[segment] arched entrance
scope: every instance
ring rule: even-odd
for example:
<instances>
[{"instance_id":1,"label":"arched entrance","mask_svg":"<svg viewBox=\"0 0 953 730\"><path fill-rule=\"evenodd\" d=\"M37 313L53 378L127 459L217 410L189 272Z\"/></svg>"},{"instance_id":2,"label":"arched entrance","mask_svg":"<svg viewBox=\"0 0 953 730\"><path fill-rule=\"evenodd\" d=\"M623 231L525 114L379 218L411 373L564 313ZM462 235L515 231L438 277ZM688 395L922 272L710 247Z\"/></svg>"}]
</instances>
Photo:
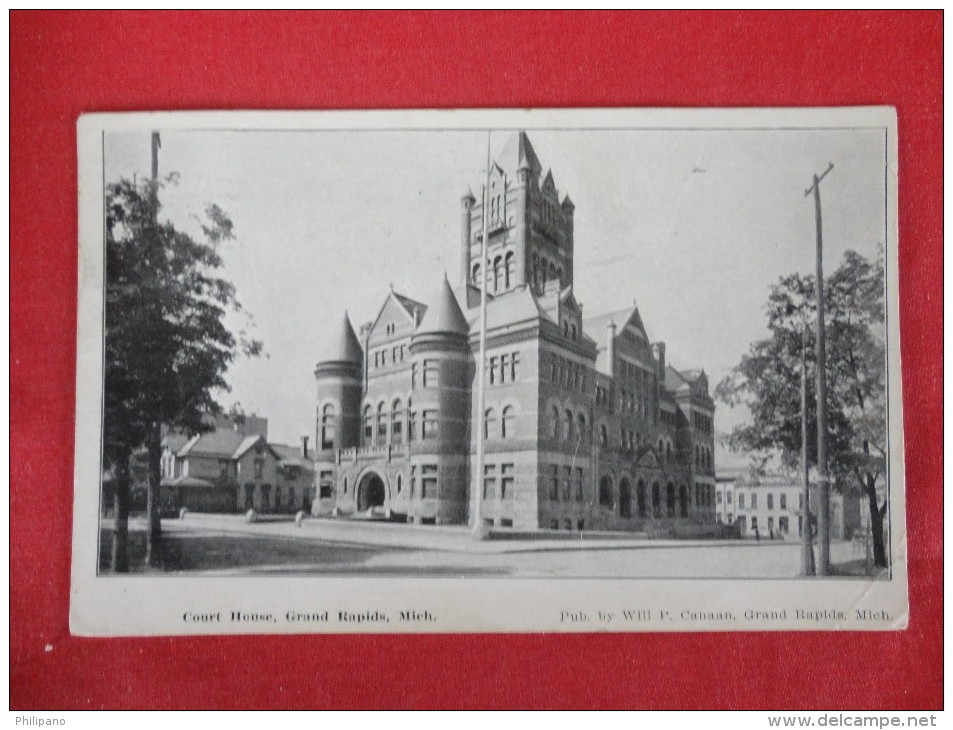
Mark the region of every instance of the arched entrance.
<instances>
[{"instance_id":1,"label":"arched entrance","mask_svg":"<svg viewBox=\"0 0 953 730\"><path fill-rule=\"evenodd\" d=\"M357 509L360 513L370 508L384 506L386 498L386 492L384 483L380 476L375 472L368 472L360 481L358 485L357 498Z\"/></svg>"}]
</instances>

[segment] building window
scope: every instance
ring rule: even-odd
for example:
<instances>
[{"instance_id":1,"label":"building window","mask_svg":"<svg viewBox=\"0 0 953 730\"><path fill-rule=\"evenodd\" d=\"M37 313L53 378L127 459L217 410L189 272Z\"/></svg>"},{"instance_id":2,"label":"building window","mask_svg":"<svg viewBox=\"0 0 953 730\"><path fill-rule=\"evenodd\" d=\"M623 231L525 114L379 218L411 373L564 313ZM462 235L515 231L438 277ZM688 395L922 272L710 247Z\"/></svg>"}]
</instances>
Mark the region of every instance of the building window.
<instances>
[{"instance_id":1,"label":"building window","mask_svg":"<svg viewBox=\"0 0 953 730\"><path fill-rule=\"evenodd\" d=\"M578 435L580 440L586 439L586 419L584 414L579 414L577 419L578 425Z\"/></svg>"},{"instance_id":2,"label":"building window","mask_svg":"<svg viewBox=\"0 0 953 730\"><path fill-rule=\"evenodd\" d=\"M647 513L647 504L645 484L642 480L639 480L636 491L638 516L644 518Z\"/></svg>"},{"instance_id":3,"label":"building window","mask_svg":"<svg viewBox=\"0 0 953 730\"><path fill-rule=\"evenodd\" d=\"M512 353L511 358L511 382L517 382L520 374L519 369L520 358L519 357L519 353Z\"/></svg>"},{"instance_id":4,"label":"building window","mask_svg":"<svg viewBox=\"0 0 953 730\"><path fill-rule=\"evenodd\" d=\"M412 399L408 399L408 442L412 442L416 440L417 436L417 413L412 407Z\"/></svg>"},{"instance_id":5,"label":"building window","mask_svg":"<svg viewBox=\"0 0 953 730\"><path fill-rule=\"evenodd\" d=\"M567 441L573 441L573 419L571 411L567 409L564 416L564 436Z\"/></svg>"},{"instance_id":6,"label":"building window","mask_svg":"<svg viewBox=\"0 0 953 730\"><path fill-rule=\"evenodd\" d=\"M439 387L439 369L437 361L433 360L423 360L423 388L434 388Z\"/></svg>"},{"instance_id":7,"label":"building window","mask_svg":"<svg viewBox=\"0 0 953 730\"><path fill-rule=\"evenodd\" d=\"M745 496L743 493L738 495L738 506L739 510L744 510L745 508Z\"/></svg>"},{"instance_id":8,"label":"building window","mask_svg":"<svg viewBox=\"0 0 953 730\"><path fill-rule=\"evenodd\" d=\"M473 268L473 283L477 286L482 286L481 276L482 272L481 266L477 263Z\"/></svg>"},{"instance_id":9,"label":"building window","mask_svg":"<svg viewBox=\"0 0 953 730\"><path fill-rule=\"evenodd\" d=\"M423 410L423 419L422 438L425 440L438 438L438 429L437 412L434 410Z\"/></svg>"},{"instance_id":10,"label":"building window","mask_svg":"<svg viewBox=\"0 0 953 730\"><path fill-rule=\"evenodd\" d=\"M496 490L496 466L488 464L484 466L483 493L483 500L492 500L495 498Z\"/></svg>"},{"instance_id":11,"label":"building window","mask_svg":"<svg viewBox=\"0 0 953 730\"><path fill-rule=\"evenodd\" d=\"M501 467L501 500L512 500L515 489L515 485L514 464L503 464Z\"/></svg>"},{"instance_id":12,"label":"building window","mask_svg":"<svg viewBox=\"0 0 953 730\"><path fill-rule=\"evenodd\" d=\"M415 496L416 490L417 475L416 472L416 465L411 465L410 470L409 500L413 500Z\"/></svg>"},{"instance_id":13,"label":"building window","mask_svg":"<svg viewBox=\"0 0 953 730\"><path fill-rule=\"evenodd\" d=\"M437 465L421 465L421 498L429 498L436 497L438 484L437 475Z\"/></svg>"},{"instance_id":14,"label":"building window","mask_svg":"<svg viewBox=\"0 0 953 730\"><path fill-rule=\"evenodd\" d=\"M397 494L401 494L402 490L403 483L402 482L402 475L398 474L396 478L396 488Z\"/></svg>"},{"instance_id":15,"label":"building window","mask_svg":"<svg viewBox=\"0 0 953 730\"><path fill-rule=\"evenodd\" d=\"M515 271L515 256L513 252L509 252L506 256L505 261L505 285L507 289L511 286L514 279Z\"/></svg>"},{"instance_id":16,"label":"building window","mask_svg":"<svg viewBox=\"0 0 953 730\"><path fill-rule=\"evenodd\" d=\"M602 448L607 448L609 444L608 443L608 434L607 429L605 424L600 424L600 444Z\"/></svg>"},{"instance_id":17,"label":"building window","mask_svg":"<svg viewBox=\"0 0 953 730\"><path fill-rule=\"evenodd\" d=\"M779 533L786 536L789 532L789 520L787 516L779 517L778 523L778 527Z\"/></svg>"},{"instance_id":18,"label":"building window","mask_svg":"<svg viewBox=\"0 0 953 730\"><path fill-rule=\"evenodd\" d=\"M661 492L659 484L657 482L652 484L652 514L655 519L659 519L662 517L661 498Z\"/></svg>"},{"instance_id":19,"label":"building window","mask_svg":"<svg viewBox=\"0 0 953 730\"><path fill-rule=\"evenodd\" d=\"M751 528L754 532L758 530L758 521L757 517L752 517L751 524Z\"/></svg>"},{"instance_id":20,"label":"building window","mask_svg":"<svg viewBox=\"0 0 953 730\"><path fill-rule=\"evenodd\" d=\"M787 510L787 505L786 494L782 493L779 498L779 505L781 510Z\"/></svg>"},{"instance_id":21,"label":"building window","mask_svg":"<svg viewBox=\"0 0 953 730\"><path fill-rule=\"evenodd\" d=\"M325 405L322 411L321 422L321 448L325 450L334 448L336 424L336 415L334 406L330 405Z\"/></svg>"},{"instance_id":22,"label":"building window","mask_svg":"<svg viewBox=\"0 0 953 730\"><path fill-rule=\"evenodd\" d=\"M773 539L774 533L774 518L772 517L768 517L768 526L769 534Z\"/></svg>"},{"instance_id":23,"label":"building window","mask_svg":"<svg viewBox=\"0 0 953 730\"><path fill-rule=\"evenodd\" d=\"M732 492L730 491L726 491L726 496L725 494L727 506L732 504ZM782 506L783 504L783 497L782 499Z\"/></svg>"},{"instance_id":24,"label":"building window","mask_svg":"<svg viewBox=\"0 0 953 730\"><path fill-rule=\"evenodd\" d=\"M371 445L373 437L373 413L370 405L366 405L363 412L364 430L365 445Z\"/></svg>"},{"instance_id":25,"label":"building window","mask_svg":"<svg viewBox=\"0 0 953 730\"><path fill-rule=\"evenodd\" d=\"M560 435L560 417L558 409L554 406L552 409L550 419L551 417L550 429L551 427L551 435L553 439L558 439Z\"/></svg>"},{"instance_id":26,"label":"building window","mask_svg":"<svg viewBox=\"0 0 953 730\"><path fill-rule=\"evenodd\" d=\"M220 478L227 478L229 475L229 460L219 460L220 472Z\"/></svg>"},{"instance_id":27,"label":"building window","mask_svg":"<svg viewBox=\"0 0 953 730\"><path fill-rule=\"evenodd\" d=\"M757 493L752 493L751 496L751 509L757 509Z\"/></svg>"},{"instance_id":28,"label":"building window","mask_svg":"<svg viewBox=\"0 0 953 730\"><path fill-rule=\"evenodd\" d=\"M485 411L484 424L484 439L496 438L496 416L494 408L490 408Z\"/></svg>"},{"instance_id":29,"label":"building window","mask_svg":"<svg viewBox=\"0 0 953 730\"><path fill-rule=\"evenodd\" d=\"M503 284L504 266L503 260L501 256L497 256L493 262L493 291L496 292L500 289Z\"/></svg>"},{"instance_id":30,"label":"building window","mask_svg":"<svg viewBox=\"0 0 953 730\"><path fill-rule=\"evenodd\" d=\"M255 478L261 478L263 475L264 460L259 458L254 460L254 464Z\"/></svg>"},{"instance_id":31,"label":"building window","mask_svg":"<svg viewBox=\"0 0 953 730\"><path fill-rule=\"evenodd\" d=\"M549 497L551 501L558 501L558 466L554 465L551 468L551 476Z\"/></svg>"},{"instance_id":32,"label":"building window","mask_svg":"<svg viewBox=\"0 0 953 730\"><path fill-rule=\"evenodd\" d=\"M502 412L501 427L501 438L512 438L515 434L515 409L511 406L505 406Z\"/></svg>"},{"instance_id":33,"label":"building window","mask_svg":"<svg viewBox=\"0 0 953 730\"><path fill-rule=\"evenodd\" d=\"M562 498L563 502L569 502L572 498L572 489L571 485L572 467L566 466L563 471L564 471Z\"/></svg>"},{"instance_id":34,"label":"building window","mask_svg":"<svg viewBox=\"0 0 953 730\"><path fill-rule=\"evenodd\" d=\"M774 507L774 496L772 493L768 493L767 496L767 509L772 510Z\"/></svg>"},{"instance_id":35,"label":"building window","mask_svg":"<svg viewBox=\"0 0 953 730\"><path fill-rule=\"evenodd\" d=\"M391 441L395 444L401 444L403 440L403 413L401 400L397 399L392 403L391 418Z\"/></svg>"},{"instance_id":36,"label":"building window","mask_svg":"<svg viewBox=\"0 0 953 730\"><path fill-rule=\"evenodd\" d=\"M583 502L583 471L581 467L576 467L574 471L574 479L575 497L577 502Z\"/></svg>"},{"instance_id":37,"label":"building window","mask_svg":"<svg viewBox=\"0 0 953 730\"><path fill-rule=\"evenodd\" d=\"M611 508L613 503L612 496L612 487L610 478L608 476L604 476L600 479L599 490L599 502L600 506L609 507Z\"/></svg>"},{"instance_id":38,"label":"building window","mask_svg":"<svg viewBox=\"0 0 953 730\"><path fill-rule=\"evenodd\" d=\"M377 427L377 443L381 445L385 444L387 440L387 416L384 403L379 403L377 409L376 417Z\"/></svg>"},{"instance_id":39,"label":"building window","mask_svg":"<svg viewBox=\"0 0 953 730\"><path fill-rule=\"evenodd\" d=\"M723 493L719 490L716 495L716 504L721 505L723 501Z\"/></svg>"}]
</instances>

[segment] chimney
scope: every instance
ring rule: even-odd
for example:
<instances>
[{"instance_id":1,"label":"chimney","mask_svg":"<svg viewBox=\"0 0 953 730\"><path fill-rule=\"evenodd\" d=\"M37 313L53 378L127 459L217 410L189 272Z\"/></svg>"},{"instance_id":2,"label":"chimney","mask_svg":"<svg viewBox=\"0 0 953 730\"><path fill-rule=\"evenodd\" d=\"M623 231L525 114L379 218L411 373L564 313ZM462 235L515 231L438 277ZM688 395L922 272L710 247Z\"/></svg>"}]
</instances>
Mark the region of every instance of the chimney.
<instances>
[{"instance_id":1,"label":"chimney","mask_svg":"<svg viewBox=\"0 0 953 730\"><path fill-rule=\"evenodd\" d=\"M305 435L301 437L302 445L302 452L305 459L309 458L308 446L309 436Z\"/></svg>"},{"instance_id":2,"label":"chimney","mask_svg":"<svg viewBox=\"0 0 953 730\"><path fill-rule=\"evenodd\" d=\"M616 325L611 318L606 327L607 331L606 342L606 354L609 371L611 377L615 378L615 349Z\"/></svg>"},{"instance_id":3,"label":"chimney","mask_svg":"<svg viewBox=\"0 0 953 730\"><path fill-rule=\"evenodd\" d=\"M666 366L666 348L665 343L660 341L660 342L653 343L652 347L658 366L658 377L660 382L664 382Z\"/></svg>"}]
</instances>

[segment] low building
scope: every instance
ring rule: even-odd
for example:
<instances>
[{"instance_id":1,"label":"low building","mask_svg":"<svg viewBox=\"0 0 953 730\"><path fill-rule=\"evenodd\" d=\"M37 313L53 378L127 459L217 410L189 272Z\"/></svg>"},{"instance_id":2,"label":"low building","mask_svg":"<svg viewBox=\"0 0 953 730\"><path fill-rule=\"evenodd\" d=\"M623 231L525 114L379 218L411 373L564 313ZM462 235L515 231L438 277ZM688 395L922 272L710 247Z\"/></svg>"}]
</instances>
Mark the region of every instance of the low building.
<instances>
[{"instance_id":1,"label":"low building","mask_svg":"<svg viewBox=\"0 0 953 730\"><path fill-rule=\"evenodd\" d=\"M741 537L767 539L796 539L801 536L804 523L804 489L797 475L777 472L762 475L725 471L719 472L716 482L715 507L717 520L724 524L736 526ZM852 493L844 494L832 490L830 502L831 539L849 540L860 525L860 503L857 495ZM812 481L811 486L811 509L816 515L814 491L816 487Z\"/></svg>"},{"instance_id":2,"label":"low building","mask_svg":"<svg viewBox=\"0 0 953 730\"><path fill-rule=\"evenodd\" d=\"M290 513L310 508L314 469L308 455L295 447L269 444L267 440L267 419L255 416L219 417L213 430L193 437L181 445L182 435L170 434L165 438L162 465L161 499L164 512L176 512L183 507L197 512L243 512L251 508L260 513Z\"/></svg>"}]
</instances>

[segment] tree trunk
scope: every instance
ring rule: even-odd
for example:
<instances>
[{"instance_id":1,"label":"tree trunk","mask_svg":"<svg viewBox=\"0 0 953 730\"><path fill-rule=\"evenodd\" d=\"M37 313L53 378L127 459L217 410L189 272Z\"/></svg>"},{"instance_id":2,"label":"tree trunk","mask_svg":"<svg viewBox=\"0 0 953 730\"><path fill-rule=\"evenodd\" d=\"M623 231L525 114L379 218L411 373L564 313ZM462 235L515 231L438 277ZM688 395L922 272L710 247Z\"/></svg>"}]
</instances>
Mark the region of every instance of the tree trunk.
<instances>
[{"instance_id":1,"label":"tree trunk","mask_svg":"<svg viewBox=\"0 0 953 730\"><path fill-rule=\"evenodd\" d=\"M873 545L874 562L877 567L887 567L887 562L883 530L883 515L878 504L874 476L868 473L864 476L866 482L864 486L868 501L870 518L871 534Z\"/></svg>"},{"instance_id":2,"label":"tree trunk","mask_svg":"<svg viewBox=\"0 0 953 730\"><path fill-rule=\"evenodd\" d=\"M150 427L146 440L148 452L147 540L145 561L147 565L159 568L162 564L161 524L160 517L161 446L161 426L160 422L154 422Z\"/></svg>"},{"instance_id":3,"label":"tree trunk","mask_svg":"<svg viewBox=\"0 0 953 730\"><path fill-rule=\"evenodd\" d=\"M115 573L125 573L129 571L128 548L129 487L130 483L129 452L124 450L118 460L113 502L114 508L115 530L112 543L111 558L111 570Z\"/></svg>"}]
</instances>

